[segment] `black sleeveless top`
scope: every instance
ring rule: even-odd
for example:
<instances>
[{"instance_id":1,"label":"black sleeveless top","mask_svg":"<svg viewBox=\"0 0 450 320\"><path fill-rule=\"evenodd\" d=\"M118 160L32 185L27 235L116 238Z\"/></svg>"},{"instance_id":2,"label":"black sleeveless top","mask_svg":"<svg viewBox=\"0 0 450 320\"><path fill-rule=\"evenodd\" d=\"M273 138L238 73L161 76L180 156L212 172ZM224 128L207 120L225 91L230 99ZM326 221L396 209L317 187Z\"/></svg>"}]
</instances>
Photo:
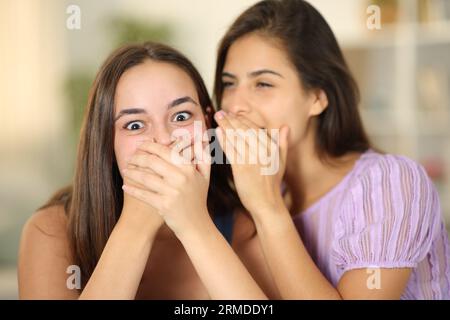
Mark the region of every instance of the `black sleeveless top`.
<instances>
[{"instance_id":1,"label":"black sleeveless top","mask_svg":"<svg viewBox=\"0 0 450 320\"><path fill-rule=\"evenodd\" d=\"M234 222L233 215L234 214L230 214L226 213L228 214L216 215L214 217L214 222L216 226L231 246L232 237L233 225Z\"/></svg>"}]
</instances>

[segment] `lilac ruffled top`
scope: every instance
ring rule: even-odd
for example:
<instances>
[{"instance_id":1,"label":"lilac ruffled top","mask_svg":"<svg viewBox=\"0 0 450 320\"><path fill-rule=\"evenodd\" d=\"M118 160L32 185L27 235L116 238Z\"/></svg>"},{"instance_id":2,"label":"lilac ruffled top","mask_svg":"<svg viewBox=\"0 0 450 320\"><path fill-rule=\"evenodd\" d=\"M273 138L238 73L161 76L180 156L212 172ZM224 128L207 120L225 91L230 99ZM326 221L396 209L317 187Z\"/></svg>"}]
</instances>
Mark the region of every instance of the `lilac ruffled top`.
<instances>
[{"instance_id":1,"label":"lilac ruffled top","mask_svg":"<svg viewBox=\"0 0 450 320\"><path fill-rule=\"evenodd\" d=\"M438 194L432 182L422 166L407 158L399 156L382 154L369 150L357 161L352 171L347 174L341 182L309 208L293 217L296 226L305 245L316 264L328 280L336 287L343 274L351 269L370 268L411 268L412 272L405 290L402 295L402 299L450 299L450 246L448 236L442 216Z\"/></svg>"}]
</instances>

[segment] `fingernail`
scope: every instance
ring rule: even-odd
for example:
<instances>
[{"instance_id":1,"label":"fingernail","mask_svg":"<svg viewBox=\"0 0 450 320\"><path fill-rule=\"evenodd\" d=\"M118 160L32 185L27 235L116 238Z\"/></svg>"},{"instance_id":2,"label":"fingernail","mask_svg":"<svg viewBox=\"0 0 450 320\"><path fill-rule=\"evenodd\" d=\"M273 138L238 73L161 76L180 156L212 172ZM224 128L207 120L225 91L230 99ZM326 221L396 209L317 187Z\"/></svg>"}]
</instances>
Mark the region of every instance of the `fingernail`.
<instances>
[{"instance_id":1,"label":"fingernail","mask_svg":"<svg viewBox=\"0 0 450 320\"><path fill-rule=\"evenodd\" d=\"M220 110L222 111L218 111L215 115L216 118L220 120L223 119L225 114L224 111Z\"/></svg>"}]
</instances>

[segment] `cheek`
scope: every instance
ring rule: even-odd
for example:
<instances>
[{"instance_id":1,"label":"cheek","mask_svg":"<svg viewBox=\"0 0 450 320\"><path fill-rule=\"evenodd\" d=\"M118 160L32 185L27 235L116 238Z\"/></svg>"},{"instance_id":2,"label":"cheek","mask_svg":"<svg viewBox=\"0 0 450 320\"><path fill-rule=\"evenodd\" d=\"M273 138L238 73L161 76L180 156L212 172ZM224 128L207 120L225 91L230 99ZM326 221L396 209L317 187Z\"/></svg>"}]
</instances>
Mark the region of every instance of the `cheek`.
<instances>
[{"instance_id":1,"label":"cheek","mask_svg":"<svg viewBox=\"0 0 450 320\"><path fill-rule=\"evenodd\" d=\"M175 129L170 134L174 137L188 137L193 141L194 141L195 135L199 135L199 134L203 137L204 133L206 132L208 128L207 128L205 119L199 118L197 118L193 123L184 127Z\"/></svg>"},{"instance_id":2,"label":"cheek","mask_svg":"<svg viewBox=\"0 0 450 320\"><path fill-rule=\"evenodd\" d=\"M225 112L229 112L229 104L230 106L229 99L230 94L223 92L221 101L220 102L220 109L224 110Z\"/></svg>"},{"instance_id":3,"label":"cheek","mask_svg":"<svg viewBox=\"0 0 450 320\"><path fill-rule=\"evenodd\" d=\"M142 137L134 136L123 136L116 134L114 144L115 154L118 166L120 171L126 168L126 166L129 160L134 154L139 146L142 142Z\"/></svg>"},{"instance_id":4,"label":"cheek","mask_svg":"<svg viewBox=\"0 0 450 320\"><path fill-rule=\"evenodd\" d=\"M290 107L288 113L290 116L285 120L290 129L290 142L294 143L298 142L304 138L307 133L308 127L308 123L309 119L307 114L307 110L308 110L307 106L301 104L298 102Z\"/></svg>"},{"instance_id":5,"label":"cheek","mask_svg":"<svg viewBox=\"0 0 450 320\"><path fill-rule=\"evenodd\" d=\"M291 98L285 98L279 97L275 103L268 104L263 108L261 109L260 113L264 120L268 128L275 128L277 129L285 125L289 126L290 130L290 140L294 142L300 140L304 134L307 127L308 118L306 112L307 108L297 99Z\"/></svg>"},{"instance_id":6,"label":"cheek","mask_svg":"<svg viewBox=\"0 0 450 320\"><path fill-rule=\"evenodd\" d=\"M276 97L275 99L271 99L260 106L259 113L263 119L265 125L269 128L279 128L284 125L291 125L293 120L296 116L295 109L291 101L282 97Z\"/></svg>"}]
</instances>

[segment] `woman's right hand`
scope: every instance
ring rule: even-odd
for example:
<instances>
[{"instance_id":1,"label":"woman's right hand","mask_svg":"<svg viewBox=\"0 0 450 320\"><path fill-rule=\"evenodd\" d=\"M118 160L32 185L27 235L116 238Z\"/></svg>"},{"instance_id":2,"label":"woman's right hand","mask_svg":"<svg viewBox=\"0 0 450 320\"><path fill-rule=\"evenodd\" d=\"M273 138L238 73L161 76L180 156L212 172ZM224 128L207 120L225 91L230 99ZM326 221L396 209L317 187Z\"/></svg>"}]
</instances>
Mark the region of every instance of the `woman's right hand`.
<instances>
[{"instance_id":1,"label":"woman's right hand","mask_svg":"<svg viewBox=\"0 0 450 320\"><path fill-rule=\"evenodd\" d=\"M165 223L163 218L154 207L150 205L145 202L134 197L123 191L123 206L121 216L121 220L133 221L137 224L150 225L156 231ZM131 181L125 177L123 177L123 184L130 185L137 187L143 187ZM141 153L143 151L137 150L135 154Z\"/></svg>"},{"instance_id":2,"label":"woman's right hand","mask_svg":"<svg viewBox=\"0 0 450 320\"><path fill-rule=\"evenodd\" d=\"M256 221L263 219L267 212L286 212L286 208L281 190L281 186L286 168L286 162L288 151L288 139L289 127L282 126L276 136L271 136L266 129L261 128L244 116L236 116L231 113L226 113L222 110L216 113L215 118L219 126L216 130L218 140L227 157L230 161L236 190L242 203Z\"/></svg>"},{"instance_id":3,"label":"woman's right hand","mask_svg":"<svg viewBox=\"0 0 450 320\"><path fill-rule=\"evenodd\" d=\"M168 146L159 144L152 141L148 141L139 147L143 154L138 154L130 160L124 175L134 186L125 182L124 190L132 196L145 202L152 207L156 207L167 225L176 235L180 240L190 234L198 234L206 225L213 224L207 208L207 197L209 185L210 167L208 152L204 149L195 152L191 139L181 139L176 140L173 145ZM183 150L192 150L183 155Z\"/></svg>"}]
</instances>

